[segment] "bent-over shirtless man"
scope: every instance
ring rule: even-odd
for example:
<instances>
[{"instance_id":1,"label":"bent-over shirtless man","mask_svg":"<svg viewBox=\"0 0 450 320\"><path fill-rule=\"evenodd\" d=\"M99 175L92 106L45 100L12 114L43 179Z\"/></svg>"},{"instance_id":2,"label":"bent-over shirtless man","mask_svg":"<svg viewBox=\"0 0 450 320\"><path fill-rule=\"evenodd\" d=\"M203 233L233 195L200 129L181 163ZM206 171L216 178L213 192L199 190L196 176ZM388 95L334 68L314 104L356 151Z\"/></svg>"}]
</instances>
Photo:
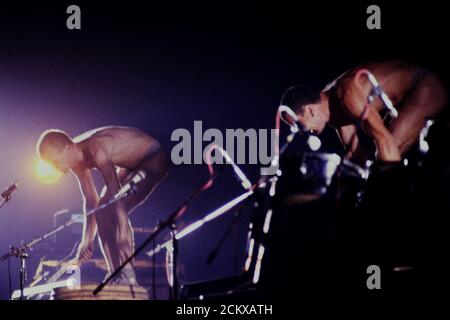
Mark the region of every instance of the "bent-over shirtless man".
<instances>
[{"instance_id":1,"label":"bent-over shirtless man","mask_svg":"<svg viewBox=\"0 0 450 320\"><path fill-rule=\"evenodd\" d=\"M150 194L167 173L168 169L168 156L157 140L145 133L135 128L110 126L92 130L72 139L64 132L60 130L47 130L41 135L37 144L37 151L40 157L53 164L56 168L64 173L70 171L76 176L83 198L83 209L85 213L107 202L119 192L122 186L126 184L139 172L145 172L145 177L139 184L136 192L124 198L113 205L87 216L85 220L82 241L78 249L77 256L80 262L91 258L94 250L94 240L98 230L99 242L110 272L117 268L134 251L134 237L128 214L145 201ZM118 284L137 284L134 268L130 265L112 282ZM99 197L95 187L91 170L97 169L103 178L105 185Z\"/></svg>"}]
</instances>

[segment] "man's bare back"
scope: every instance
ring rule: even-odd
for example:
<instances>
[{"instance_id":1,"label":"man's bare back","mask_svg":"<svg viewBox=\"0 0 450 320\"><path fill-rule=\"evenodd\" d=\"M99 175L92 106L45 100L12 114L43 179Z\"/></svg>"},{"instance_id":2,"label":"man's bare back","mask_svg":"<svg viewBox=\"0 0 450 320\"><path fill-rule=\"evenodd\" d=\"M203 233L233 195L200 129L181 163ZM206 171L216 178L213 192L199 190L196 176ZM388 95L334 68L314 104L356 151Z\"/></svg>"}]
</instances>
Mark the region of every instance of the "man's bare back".
<instances>
[{"instance_id":1,"label":"man's bare back","mask_svg":"<svg viewBox=\"0 0 450 320\"><path fill-rule=\"evenodd\" d=\"M136 168L145 159L160 150L161 146L157 140L147 134L136 128L113 126L108 126L91 130L74 138L73 141L81 146L89 156L91 161L86 163L88 168L95 167L96 156L101 152L105 154L117 167L132 170Z\"/></svg>"},{"instance_id":2,"label":"man's bare back","mask_svg":"<svg viewBox=\"0 0 450 320\"><path fill-rule=\"evenodd\" d=\"M386 127L392 139L391 145L396 145L400 156L405 154L416 141L427 119L436 117L446 104L448 100L446 89L440 80L434 73L427 69L401 61L386 61L359 66L346 72L342 77L335 82L334 86L329 86L324 90L331 98L329 107L331 111L330 124L338 130L344 144L348 143L356 130L354 124L361 112L371 88L366 79L356 79L359 70L365 69L370 71L375 77L400 114L396 119L385 118L383 114L384 105L380 99L374 99L370 106L380 116L369 113L366 129L370 135L384 142L390 139L382 132ZM388 160L394 154L387 149ZM358 152L356 143L353 147L353 152ZM380 143L379 149L388 144Z\"/></svg>"},{"instance_id":3,"label":"man's bare back","mask_svg":"<svg viewBox=\"0 0 450 320\"><path fill-rule=\"evenodd\" d=\"M386 62L378 62L370 63L358 66L348 71L339 79L337 87L337 93L339 97L343 96L345 88L351 86L351 84L357 71L361 69L367 69L374 75L380 85L393 103L399 111L403 106L399 105L406 95L410 93L412 86L417 85L427 78L433 78L435 84L442 85L431 71L421 67L401 61L388 61ZM383 110L383 105L379 99L375 99L372 104L371 107L379 111Z\"/></svg>"}]
</instances>

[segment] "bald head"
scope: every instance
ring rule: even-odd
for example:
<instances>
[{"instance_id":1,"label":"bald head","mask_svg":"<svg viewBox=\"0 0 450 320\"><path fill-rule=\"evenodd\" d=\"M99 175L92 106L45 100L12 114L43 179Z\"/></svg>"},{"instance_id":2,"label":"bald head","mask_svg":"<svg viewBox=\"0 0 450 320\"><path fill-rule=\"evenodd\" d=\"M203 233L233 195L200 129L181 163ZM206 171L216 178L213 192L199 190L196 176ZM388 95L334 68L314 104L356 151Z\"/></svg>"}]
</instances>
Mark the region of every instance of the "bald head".
<instances>
[{"instance_id":1,"label":"bald head","mask_svg":"<svg viewBox=\"0 0 450 320\"><path fill-rule=\"evenodd\" d=\"M46 130L46 131L42 133L37 143L36 150L40 157L47 158L50 154L57 153L61 153L65 147L73 144L72 140L69 137L66 132L56 129Z\"/></svg>"}]
</instances>

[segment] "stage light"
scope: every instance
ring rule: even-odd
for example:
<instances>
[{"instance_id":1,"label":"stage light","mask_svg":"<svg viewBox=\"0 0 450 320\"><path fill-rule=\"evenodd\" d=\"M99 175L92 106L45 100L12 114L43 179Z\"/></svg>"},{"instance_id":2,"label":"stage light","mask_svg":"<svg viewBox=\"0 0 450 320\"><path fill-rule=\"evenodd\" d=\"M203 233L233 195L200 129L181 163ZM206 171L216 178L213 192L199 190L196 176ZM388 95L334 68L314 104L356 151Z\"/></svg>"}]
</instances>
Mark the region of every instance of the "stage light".
<instances>
[{"instance_id":1,"label":"stage light","mask_svg":"<svg viewBox=\"0 0 450 320\"><path fill-rule=\"evenodd\" d=\"M35 173L37 179L42 183L47 184L51 184L55 183L59 180L62 175L62 173L58 170L50 163L38 158L35 163Z\"/></svg>"},{"instance_id":2,"label":"stage light","mask_svg":"<svg viewBox=\"0 0 450 320\"><path fill-rule=\"evenodd\" d=\"M314 135L310 135L307 140L308 145L312 151L316 151L320 149L321 145L321 141L320 138Z\"/></svg>"}]
</instances>

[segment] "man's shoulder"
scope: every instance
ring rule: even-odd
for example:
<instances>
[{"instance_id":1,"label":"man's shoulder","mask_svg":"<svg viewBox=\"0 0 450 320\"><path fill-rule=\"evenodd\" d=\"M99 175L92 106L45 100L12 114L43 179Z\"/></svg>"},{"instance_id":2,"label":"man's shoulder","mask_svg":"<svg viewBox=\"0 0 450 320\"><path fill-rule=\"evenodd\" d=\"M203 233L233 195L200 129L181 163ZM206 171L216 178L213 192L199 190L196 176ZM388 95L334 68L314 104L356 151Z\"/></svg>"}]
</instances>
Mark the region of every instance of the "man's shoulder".
<instances>
[{"instance_id":1,"label":"man's shoulder","mask_svg":"<svg viewBox=\"0 0 450 320\"><path fill-rule=\"evenodd\" d=\"M74 176L79 179L81 178L89 172L89 169L82 167L74 167L76 168L72 168L71 171Z\"/></svg>"},{"instance_id":2,"label":"man's shoulder","mask_svg":"<svg viewBox=\"0 0 450 320\"><path fill-rule=\"evenodd\" d=\"M88 139L93 137L100 136L117 134L124 133L130 133L149 136L148 134L138 128L132 127L112 125L110 126L105 126L93 129L85 132L79 135L72 140L75 142L80 142Z\"/></svg>"},{"instance_id":3,"label":"man's shoulder","mask_svg":"<svg viewBox=\"0 0 450 320\"><path fill-rule=\"evenodd\" d=\"M99 127L101 128L96 128L85 132L79 135L72 139L74 143L79 143L87 140L96 134L104 130L109 127Z\"/></svg>"}]
</instances>

